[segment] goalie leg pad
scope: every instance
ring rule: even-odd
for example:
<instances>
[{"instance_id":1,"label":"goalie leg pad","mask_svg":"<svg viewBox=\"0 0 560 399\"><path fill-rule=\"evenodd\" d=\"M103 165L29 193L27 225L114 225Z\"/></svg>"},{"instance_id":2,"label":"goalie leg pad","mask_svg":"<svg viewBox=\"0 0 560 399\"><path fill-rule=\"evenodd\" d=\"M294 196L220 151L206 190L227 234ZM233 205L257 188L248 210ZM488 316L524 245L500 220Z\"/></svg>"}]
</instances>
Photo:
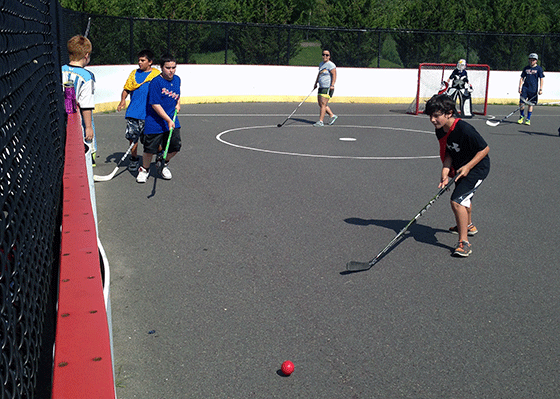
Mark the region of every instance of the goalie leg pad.
<instances>
[{"instance_id":1,"label":"goalie leg pad","mask_svg":"<svg viewBox=\"0 0 560 399\"><path fill-rule=\"evenodd\" d=\"M466 90L462 90L459 95L460 101L461 116L464 118L470 118L473 116L472 111L472 101L470 93Z\"/></svg>"}]
</instances>

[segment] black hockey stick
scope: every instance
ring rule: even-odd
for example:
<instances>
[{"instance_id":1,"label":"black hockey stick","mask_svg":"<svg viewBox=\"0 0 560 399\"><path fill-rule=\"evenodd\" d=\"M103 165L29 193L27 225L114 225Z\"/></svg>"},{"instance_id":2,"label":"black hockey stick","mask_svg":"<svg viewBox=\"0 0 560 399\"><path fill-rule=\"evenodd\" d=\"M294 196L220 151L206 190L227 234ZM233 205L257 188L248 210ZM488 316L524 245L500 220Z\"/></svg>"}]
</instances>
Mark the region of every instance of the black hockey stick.
<instances>
[{"instance_id":1,"label":"black hockey stick","mask_svg":"<svg viewBox=\"0 0 560 399\"><path fill-rule=\"evenodd\" d=\"M369 270L372 266L376 264L387 251L403 236L411 225L427 211L432 205L444 192L448 190L455 181L456 180L456 176L449 181L447 185L439 190L438 192L416 215L391 241L378 255L369 262L365 262L351 261L347 263L347 271L353 272Z\"/></svg>"},{"instance_id":2,"label":"black hockey stick","mask_svg":"<svg viewBox=\"0 0 560 399\"><path fill-rule=\"evenodd\" d=\"M313 90L306 96L304 100L299 103L299 104L289 116L282 123L277 125L277 127L282 127L295 113L298 109L307 99L313 92L315 89L314 87Z\"/></svg>"},{"instance_id":3,"label":"black hockey stick","mask_svg":"<svg viewBox=\"0 0 560 399\"><path fill-rule=\"evenodd\" d=\"M519 111L526 104L531 105L535 105L530 101L532 100L537 96L533 96L532 98L527 100L523 99L519 99L523 104L522 104L516 109L506 116L505 117L498 121L486 120L486 124L490 126L495 127L497 126L515 113Z\"/></svg>"}]
</instances>

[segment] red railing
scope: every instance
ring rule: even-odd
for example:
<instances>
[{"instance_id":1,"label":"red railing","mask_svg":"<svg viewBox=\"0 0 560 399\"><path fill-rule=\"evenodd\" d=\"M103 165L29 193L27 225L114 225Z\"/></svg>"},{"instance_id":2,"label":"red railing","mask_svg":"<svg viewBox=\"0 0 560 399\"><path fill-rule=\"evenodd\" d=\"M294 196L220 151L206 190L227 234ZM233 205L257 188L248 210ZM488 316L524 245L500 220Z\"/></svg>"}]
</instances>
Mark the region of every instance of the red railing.
<instances>
[{"instance_id":1,"label":"red railing","mask_svg":"<svg viewBox=\"0 0 560 399\"><path fill-rule=\"evenodd\" d=\"M108 321L104 298L96 229L90 195L84 152L80 113L68 114L68 118L63 185L63 208L59 286L52 397L54 399L87 398L106 399L115 398L115 389Z\"/></svg>"}]
</instances>

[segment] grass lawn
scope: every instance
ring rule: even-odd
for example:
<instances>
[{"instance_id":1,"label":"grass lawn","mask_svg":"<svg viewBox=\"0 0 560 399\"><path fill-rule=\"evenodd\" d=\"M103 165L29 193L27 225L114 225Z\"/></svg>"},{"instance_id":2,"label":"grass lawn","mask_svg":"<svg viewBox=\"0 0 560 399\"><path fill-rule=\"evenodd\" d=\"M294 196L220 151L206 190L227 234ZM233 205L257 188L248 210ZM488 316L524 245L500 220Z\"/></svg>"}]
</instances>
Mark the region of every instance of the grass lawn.
<instances>
[{"instance_id":1,"label":"grass lawn","mask_svg":"<svg viewBox=\"0 0 560 399\"><path fill-rule=\"evenodd\" d=\"M319 42L303 42L301 45L301 49L297 55L290 59L289 65L294 66L317 66L321 61L321 55L322 49ZM218 51L220 52L199 53L193 54L191 57L193 63L200 64L224 64L225 58L225 51ZM401 66L381 58L379 65L380 68L403 68ZM236 64L236 58L233 51L228 51L228 64ZM368 67L373 68L377 68L377 56ZM336 56L334 60L336 64Z\"/></svg>"}]
</instances>

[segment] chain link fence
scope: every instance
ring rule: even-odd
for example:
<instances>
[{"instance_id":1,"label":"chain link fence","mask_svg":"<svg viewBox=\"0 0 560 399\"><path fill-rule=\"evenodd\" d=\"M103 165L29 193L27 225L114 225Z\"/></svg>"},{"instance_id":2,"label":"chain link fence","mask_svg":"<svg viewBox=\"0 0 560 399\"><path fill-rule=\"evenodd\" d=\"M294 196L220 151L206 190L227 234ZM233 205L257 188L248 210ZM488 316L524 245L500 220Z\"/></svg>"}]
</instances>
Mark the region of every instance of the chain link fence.
<instances>
[{"instance_id":1,"label":"chain link fence","mask_svg":"<svg viewBox=\"0 0 560 399\"><path fill-rule=\"evenodd\" d=\"M64 119L60 101L61 93L57 27L58 4L56 0L29 0L24 1L2 1L0 7L0 252L0 398L50 398L58 264L60 248L61 198L62 176L64 161Z\"/></svg>"},{"instance_id":2,"label":"chain link fence","mask_svg":"<svg viewBox=\"0 0 560 399\"><path fill-rule=\"evenodd\" d=\"M521 70L527 63L527 55L532 52L539 53L539 63L547 70L560 70L560 34L517 34L470 32L451 32L387 29L358 29L332 28L292 25L268 25L264 24L152 19L102 16L64 10L63 14L66 39L75 34L84 33L89 19L91 23L90 38L94 45L92 64L97 65L124 64L135 64L137 52L144 48L151 48L156 55L170 52L177 57L179 63L287 65L315 65L319 63L321 47L330 49L337 66L350 67L416 68L422 62L453 63L464 57L468 62L488 64L493 70ZM305 57L305 48L317 46L316 57Z\"/></svg>"}]
</instances>

